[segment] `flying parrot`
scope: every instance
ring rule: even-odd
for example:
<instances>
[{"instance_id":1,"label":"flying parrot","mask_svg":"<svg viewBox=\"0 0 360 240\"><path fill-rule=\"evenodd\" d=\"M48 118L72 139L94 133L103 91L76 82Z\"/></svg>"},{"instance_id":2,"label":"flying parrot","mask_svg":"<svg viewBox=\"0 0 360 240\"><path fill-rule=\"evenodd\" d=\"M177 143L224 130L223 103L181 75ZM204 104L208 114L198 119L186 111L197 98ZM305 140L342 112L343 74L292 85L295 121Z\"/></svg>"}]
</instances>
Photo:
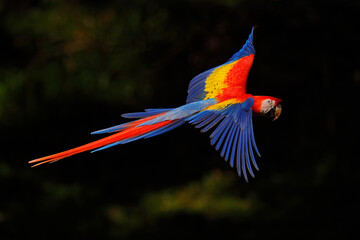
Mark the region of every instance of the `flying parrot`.
<instances>
[{"instance_id":1,"label":"flying parrot","mask_svg":"<svg viewBox=\"0 0 360 240\"><path fill-rule=\"evenodd\" d=\"M146 109L145 112L126 113L121 117L136 119L136 120L93 132L92 134L112 133L114 134L98 140L66 151L33 160L29 162L33 167L46 163L51 163L76 154L90 150L94 152L108 148L116 145L128 143L136 140L149 138L162 134L178 127L185 123L189 123L205 132L214 129L210 136L211 145L215 145L216 150L220 150L220 154L233 168L236 163L237 174L248 182L248 174L254 177L253 167L258 170L254 154L254 150L260 158L260 155L254 139L252 117L257 116L271 117L274 121L281 115L281 99L268 96L256 96L246 93L246 85L249 72L252 65L255 53L253 42L253 28L245 45L227 61L196 76L189 82L188 93L185 105L175 108L168 108Z\"/></svg>"}]
</instances>

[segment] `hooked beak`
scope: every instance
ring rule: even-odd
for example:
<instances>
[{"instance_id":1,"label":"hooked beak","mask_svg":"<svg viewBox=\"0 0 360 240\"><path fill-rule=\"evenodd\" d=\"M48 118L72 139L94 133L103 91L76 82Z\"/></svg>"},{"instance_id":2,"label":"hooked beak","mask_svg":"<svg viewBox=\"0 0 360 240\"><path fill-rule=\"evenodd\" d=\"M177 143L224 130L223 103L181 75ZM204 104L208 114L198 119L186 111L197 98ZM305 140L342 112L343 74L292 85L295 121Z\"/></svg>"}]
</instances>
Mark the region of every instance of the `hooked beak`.
<instances>
[{"instance_id":1,"label":"hooked beak","mask_svg":"<svg viewBox=\"0 0 360 240\"><path fill-rule=\"evenodd\" d=\"M275 108L274 113L274 117L273 121L275 121L278 117L279 119L279 117L281 114L282 108L281 104L278 104Z\"/></svg>"},{"instance_id":2,"label":"hooked beak","mask_svg":"<svg viewBox=\"0 0 360 240\"><path fill-rule=\"evenodd\" d=\"M267 118L273 118L273 122L274 121L281 115L281 111L282 109L281 104L277 104L279 105L275 106L268 111L264 116Z\"/></svg>"}]
</instances>

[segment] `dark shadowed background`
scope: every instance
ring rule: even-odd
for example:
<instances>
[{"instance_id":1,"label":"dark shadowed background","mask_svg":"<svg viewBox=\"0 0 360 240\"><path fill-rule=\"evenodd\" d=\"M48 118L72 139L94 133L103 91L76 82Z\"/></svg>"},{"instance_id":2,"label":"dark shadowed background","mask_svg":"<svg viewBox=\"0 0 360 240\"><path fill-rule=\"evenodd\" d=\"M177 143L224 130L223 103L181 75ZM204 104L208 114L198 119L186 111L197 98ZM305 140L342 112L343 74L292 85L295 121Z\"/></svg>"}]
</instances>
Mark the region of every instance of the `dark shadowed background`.
<instances>
[{"instance_id":1,"label":"dark shadowed background","mask_svg":"<svg viewBox=\"0 0 360 240\"><path fill-rule=\"evenodd\" d=\"M344 239L356 232L358 227L359 195L358 119L360 76L359 44L360 40L359 1L321 1L259 0L119 1L2 0L0 7L0 239L261 239ZM244 44L251 30L255 25L254 42L257 53L249 78L248 89L251 94L269 95L283 99L283 113L279 120L254 119L254 131L262 157L257 159L260 171L247 183L224 161L209 143L209 134L202 134L191 126L187 125L161 136L111 148L94 154L84 153L56 163L31 169L27 161L74 147L98 139L89 132L125 122L119 115L128 112L141 111L146 108L175 107L185 103L188 82L199 73L224 62Z\"/></svg>"}]
</instances>

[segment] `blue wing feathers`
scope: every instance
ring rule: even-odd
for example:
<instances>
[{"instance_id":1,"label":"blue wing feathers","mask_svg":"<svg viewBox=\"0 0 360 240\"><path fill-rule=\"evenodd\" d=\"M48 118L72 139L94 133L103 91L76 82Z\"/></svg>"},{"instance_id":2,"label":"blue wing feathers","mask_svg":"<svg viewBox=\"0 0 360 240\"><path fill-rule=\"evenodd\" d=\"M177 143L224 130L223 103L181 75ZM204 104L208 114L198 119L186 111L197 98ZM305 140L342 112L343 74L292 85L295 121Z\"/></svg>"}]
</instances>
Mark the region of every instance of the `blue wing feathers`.
<instances>
[{"instance_id":1,"label":"blue wing feathers","mask_svg":"<svg viewBox=\"0 0 360 240\"><path fill-rule=\"evenodd\" d=\"M198 84L203 82L213 71L216 67L208 70L206 70L206 71L199 74L192 79L189 84L189 87L193 87Z\"/></svg>"},{"instance_id":2,"label":"blue wing feathers","mask_svg":"<svg viewBox=\"0 0 360 240\"><path fill-rule=\"evenodd\" d=\"M236 150L238 139L239 133L238 129L238 125L235 125L235 137L233 139L233 144L231 144L231 151L230 166L232 167L234 166L234 162L235 158Z\"/></svg>"},{"instance_id":3,"label":"blue wing feathers","mask_svg":"<svg viewBox=\"0 0 360 240\"><path fill-rule=\"evenodd\" d=\"M204 119L209 115L212 114L208 111L204 111L194 115L187 118L187 121L192 124L196 124L203 120Z\"/></svg>"},{"instance_id":4,"label":"blue wing feathers","mask_svg":"<svg viewBox=\"0 0 360 240\"><path fill-rule=\"evenodd\" d=\"M251 164L258 170L253 151L253 148L259 154L256 145L252 125L252 112L251 108L254 103L254 98L250 98L242 103L234 104L219 110L204 110L186 119L189 123L193 124L197 128L201 128L201 132L205 132L217 126L210 136L211 140L211 145L215 145L216 150L222 149L220 155L225 158L225 161L229 161L232 168L236 164L237 171L239 176L243 175L245 180L248 181L248 172L253 178L254 175Z\"/></svg>"},{"instance_id":5,"label":"blue wing feathers","mask_svg":"<svg viewBox=\"0 0 360 240\"><path fill-rule=\"evenodd\" d=\"M259 169L256 162L254 154L252 150L253 146L252 147L251 137L249 133L250 128L249 130L248 128L248 140L249 146L248 150L249 150L252 163L256 169L256 170L260 170Z\"/></svg>"},{"instance_id":6,"label":"blue wing feathers","mask_svg":"<svg viewBox=\"0 0 360 240\"><path fill-rule=\"evenodd\" d=\"M251 144L247 141L248 137L248 133L247 129L245 129L244 134L244 142L246 142L246 146L244 146L246 155L246 165L248 170L253 178L255 177L253 172L251 166L249 155L249 151L252 151L251 147L249 145ZM257 170L257 167L256 162L254 165ZM247 119L247 124L249 121L249 119Z\"/></svg>"},{"instance_id":7,"label":"blue wing feathers","mask_svg":"<svg viewBox=\"0 0 360 240\"><path fill-rule=\"evenodd\" d=\"M241 130L240 135L237 147L237 160L236 164L238 175L241 176L241 168L242 160L241 162L242 158L242 143L243 145L242 137L242 133L243 133ZM245 172L244 177L244 178L247 182L247 176Z\"/></svg>"},{"instance_id":8,"label":"blue wing feathers","mask_svg":"<svg viewBox=\"0 0 360 240\"><path fill-rule=\"evenodd\" d=\"M253 146L255 150L259 157L260 156L261 156L257 147L254 136L253 129L253 125L251 120L250 125L250 131L251 141Z\"/></svg>"},{"instance_id":9,"label":"blue wing feathers","mask_svg":"<svg viewBox=\"0 0 360 240\"><path fill-rule=\"evenodd\" d=\"M248 182L248 180L246 166L245 166L246 164L244 156L245 156L243 151L241 155L241 159L242 157L241 161L242 167L241 166L242 170L242 171L245 181Z\"/></svg>"},{"instance_id":10,"label":"blue wing feathers","mask_svg":"<svg viewBox=\"0 0 360 240\"><path fill-rule=\"evenodd\" d=\"M200 128L206 125L216 118L218 115L218 114L214 112L210 112L212 113L200 123L195 126L196 128Z\"/></svg>"},{"instance_id":11,"label":"blue wing feathers","mask_svg":"<svg viewBox=\"0 0 360 240\"><path fill-rule=\"evenodd\" d=\"M257 165L253 151L252 150L253 148L252 141L253 143L252 138L253 133L252 131L252 127L248 127L247 130L248 136L249 150L251 159L253 164L256 169L256 170L260 170L259 169ZM249 125L252 125L252 121L249 121ZM259 152L258 155L260 156Z\"/></svg>"},{"instance_id":12,"label":"blue wing feathers","mask_svg":"<svg viewBox=\"0 0 360 240\"><path fill-rule=\"evenodd\" d=\"M207 77L211 74L216 67L211 69L210 69L196 76L190 81L188 89L188 96L186 102L186 103L190 103L192 102L201 100L203 95L203 91L205 87Z\"/></svg>"},{"instance_id":13,"label":"blue wing feathers","mask_svg":"<svg viewBox=\"0 0 360 240\"><path fill-rule=\"evenodd\" d=\"M213 127L221 121L225 116L223 115L219 115L218 117L214 119L214 120L201 130L201 132L205 132L212 128Z\"/></svg>"},{"instance_id":14,"label":"blue wing feathers","mask_svg":"<svg viewBox=\"0 0 360 240\"><path fill-rule=\"evenodd\" d=\"M227 144L226 144L222 147L226 148L226 152L225 159L227 161L229 160L229 156L231 151L231 148L235 133L236 129L236 124L232 124L232 128L230 130L230 136L229 134L227 140L228 140Z\"/></svg>"},{"instance_id":15,"label":"blue wing feathers","mask_svg":"<svg viewBox=\"0 0 360 240\"><path fill-rule=\"evenodd\" d=\"M221 144L229 128L229 123L230 125L231 121L229 117L225 117L225 118L214 131L210 136L211 140L211 145L214 145L220 137L220 139L217 144L216 148L218 151L218 145L222 145Z\"/></svg>"},{"instance_id":16,"label":"blue wing feathers","mask_svg":"<svg viewBox=\"0 0 360 240\"><path fill-rule=\"evenodd\" d=\"M215 141L216 141L219 136L220 136L220 138L216 146L215 147L216 150L219 150L229 130L231 126L231 124L230 119L226 119L229 121L226 121L226 125L224 127L223 131L218 134L217 133L217 137Z\"/></svg>"}]
</instances>

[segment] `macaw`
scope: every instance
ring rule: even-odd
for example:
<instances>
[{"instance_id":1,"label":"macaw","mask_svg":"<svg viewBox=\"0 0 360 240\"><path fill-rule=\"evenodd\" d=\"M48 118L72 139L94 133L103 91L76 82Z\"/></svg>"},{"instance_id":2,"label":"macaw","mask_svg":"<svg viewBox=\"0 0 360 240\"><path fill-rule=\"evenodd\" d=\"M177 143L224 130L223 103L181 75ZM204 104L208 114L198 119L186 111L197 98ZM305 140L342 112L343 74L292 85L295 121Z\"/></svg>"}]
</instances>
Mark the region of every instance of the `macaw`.
<instances>
[{"instance_id":1,"label":"macaw","mask_svg":"<svg viewBox=\"0 0 360 240\"><path fill-rule=\"evenodd\" d=\"M249 72L252 65L255 53L253 42L253 28L244 46L227 61L196 76L189 82L188 93L185 105L175 108L146 109L145 112L139 112L123 114L123 118L135 118L136 120L93 132L92 134L111 133L114 134L98 140L66 151L33 160L29 162L33 167L46 163L51 163L70 156L86 151L96 152L116 145L128 143L136 140L149 138L162 134L178 127L185 123L189 123L205 132L211 129L215 129L210 136L211 145L215 145L215 150L221 150L220 154L233 168L236 163L237 174L248 181L248 174L254 177L252 166L257 170L259 169L256 162L253 149L261 157L254 139L252 116L263 116L272 117L274 121L281 115L281 99L268 96L256 96L246 93L246 85Z\"/></svg>"}]
</instances>

